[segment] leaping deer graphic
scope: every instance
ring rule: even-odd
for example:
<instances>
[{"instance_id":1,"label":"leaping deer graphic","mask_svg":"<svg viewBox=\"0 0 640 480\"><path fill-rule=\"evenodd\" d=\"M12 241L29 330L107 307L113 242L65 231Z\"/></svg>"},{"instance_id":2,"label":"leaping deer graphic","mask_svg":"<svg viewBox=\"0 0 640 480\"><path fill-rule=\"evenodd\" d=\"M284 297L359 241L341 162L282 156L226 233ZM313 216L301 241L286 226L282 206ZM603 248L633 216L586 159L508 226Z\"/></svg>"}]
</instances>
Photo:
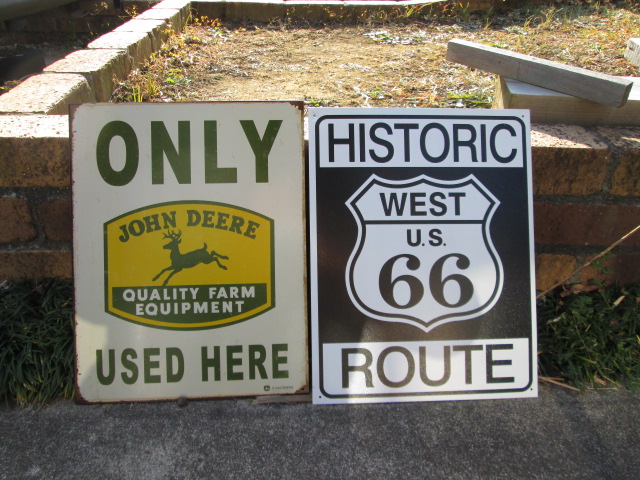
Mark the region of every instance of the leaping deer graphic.
<instances>
[{"instance_id":1,"label":"leaping deer graphic","mask_svg":"<svg viewBox=\"0 0 640 480\"><path fill-rule=\"evenodd\" d=\"M182 254L179 249L179 245L181 242L181 230L177 232L170 231L162 237L171 240L162 248L170 250L170 255L171 265L165 268L152 279L156 281L164 272L171 271L164 281L163 286L167 284L171 277L182 270L190 268L202 263L207 264L214 262L225 271L228 268L222 264L219 259L225 260L229 258L212 250L211 252L207 251L207 245L205 242L202 248Z\"/></svg>"}]
</instances>

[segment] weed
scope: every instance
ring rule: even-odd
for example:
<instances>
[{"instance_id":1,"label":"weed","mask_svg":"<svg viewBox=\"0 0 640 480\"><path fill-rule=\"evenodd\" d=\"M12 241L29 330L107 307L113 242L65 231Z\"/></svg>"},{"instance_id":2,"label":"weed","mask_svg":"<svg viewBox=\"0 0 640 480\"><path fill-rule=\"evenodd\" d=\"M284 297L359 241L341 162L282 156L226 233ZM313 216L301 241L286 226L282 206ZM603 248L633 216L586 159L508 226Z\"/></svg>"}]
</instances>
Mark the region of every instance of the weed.
<instances>
[{"instance_id":1,"label":"weed","mask_svg":"<svg viewBox=\"0 0 640 480\"><path fill-rule=\"evenodd\" d=\"M164 77L163 82L172 85L184 85L190 82L189 78L185 76L182 70L173 68L169 70Z\"/></svg>"},{"instance_id":2,"label":"weed","mask_svg":"<svg viewBox=\"0 0 640 480\"><path fill-rule=\"evenodd\" d=\"M379 87L376 87L372 90L367 92L366 94L370 99L377 100L382 100L389 96L389 95L386 91Z\"/></svg>"},{"instance_id":3,"label":"weed","mask_svg":"<svg viewBox=\"0 0 640 480\"><path fill-rule=\"evenodd\" d=\"M493 99L486 91L477 89L467 92L451 92L447 94L448 101L452 102L451 106L458 108L491 108Z\"/></svg>"},{"instance_id":4,"label":"weed","mask_svg":"<svg viewBox=\"0 0 640 480\"><path fill-rule=\"evenodd\" d=\"M538 27L547 30L551 30L555 17L556 13L560 12L561 10L554 7L550 7L542 11L542 15L543 17Z\"/></svg>"},{"instance_id":5,"label":"weed","mask_svg":"<svg viewBox=\"0 0 640 480\"><path fill-rule=\"evenodd\" d=\"M308 107L325 107L330 105L330 100L322 99L311 97L308 98L304 100Z\"/></svg>"},{"instance_id":6,"label":"weed","mask_svg":"<svg viewBox=\"0 0 640 480\"><path fill-rule=\"evenodd\" d=\"M465 5L463 2L457 2L453 8L453 14L463 22L469 22L471 18L471 13L472 9L470 4L468 1Z\"/></svg>"},{"instance_id":7,"label":"weed","mask_svg":"<svg viewBox=\"0 0 640 480\"><path fill-rule=\"evenodd\" d=\"M134 18L139 15L139 12L138 5L134 4L129 5L125 6L124 10L126 15L131 18Z\"/></svg>"},{"instance_id":8,"label":"weed","mask_svg":"<svg viewBox=\"0 0 640 480\"><path fill-rule=\"evenodd\" d=\"M136 103L140 103L144 101L144 97L142 93L142 87L139 85L133 85L130 87L131 91L131 92L129 96L130 101Z\"/></svg>"},{"instance_id":9,"label":"weed","mask_svg":"<svg viewBox=\"0 0 640 480\"><path fill-rule=\"evenodd\" d=\"M156 83L154 78L150 72L148 73L147 74L147 90L149 97L155 97L159 95L160 91L160 90Z\"/></svg>"}]
</instances>

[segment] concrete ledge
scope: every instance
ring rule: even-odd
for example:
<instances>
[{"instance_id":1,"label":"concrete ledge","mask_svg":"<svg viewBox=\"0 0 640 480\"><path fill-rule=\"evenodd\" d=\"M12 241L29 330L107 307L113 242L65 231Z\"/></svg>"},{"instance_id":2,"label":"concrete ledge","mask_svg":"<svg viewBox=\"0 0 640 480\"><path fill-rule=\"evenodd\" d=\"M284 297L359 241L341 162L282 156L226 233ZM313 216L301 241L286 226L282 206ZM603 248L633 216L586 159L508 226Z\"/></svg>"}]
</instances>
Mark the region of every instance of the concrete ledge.
<instances>
[{"instance_id":1,"label":"concrete ledge","mask_svg":"<svg viewBox=\"0 0 640 480\"><path fill-rule=\"evenodd\" d=\"M48 114L57 115L68 113L68 104L75 103L95 102L95 97L85 77L79 74L68 74L46 73L32 76L8 92L0 96L0 113Z\"/></svg>"},{"instance_id":2,"label":"concrete ledge","mask_svg":"<svg viewBox=\"0 0 640 480\"><path fill-rule=\"evenodd\" d=\"M10 188L35 187L68 187L70 183L70 165L69 120L67 115L0 115L0 183L0 187Z\"/></svg>"},{"instance_id":3,"label":"concrete ledge","mask_svg":"<svg viewBox=\"0 0 640 480\"><path fill-rule=\"evenodd\" d=\"M91 49L89 50L78 50L45 68L45 73L74 73L83 75L87 79L97 102L108 101L114 89L114 82L125 78L129 71L131 60L127 55L125 50L111 49Z\"/></svg>"}]
</instances>

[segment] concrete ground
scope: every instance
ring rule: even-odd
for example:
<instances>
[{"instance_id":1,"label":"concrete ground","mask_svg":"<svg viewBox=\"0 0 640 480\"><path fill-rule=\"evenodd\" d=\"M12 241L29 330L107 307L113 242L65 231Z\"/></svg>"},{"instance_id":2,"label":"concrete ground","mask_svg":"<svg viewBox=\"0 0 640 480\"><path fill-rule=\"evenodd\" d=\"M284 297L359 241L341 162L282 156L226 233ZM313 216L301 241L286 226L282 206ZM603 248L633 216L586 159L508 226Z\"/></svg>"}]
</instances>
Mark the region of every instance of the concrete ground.
<instances>
[{"instance_id":1,"label":"concrete ground","mask_svg":"<svg viewBox=\"0 0 640 480\"><path fill-rule=\"evenodd\" d=\"M261 404L249 399L190 402L183 406L173 403L78 406L65 401L40 410L5 410L0 413L0 479L379 479L395 478L402 479L640 479L640 394L621 390L598 390L582 395L562 388L543 386L537 399L328 406L314 406L308 403L288 404Z\"/></svg>"}]
</instances>

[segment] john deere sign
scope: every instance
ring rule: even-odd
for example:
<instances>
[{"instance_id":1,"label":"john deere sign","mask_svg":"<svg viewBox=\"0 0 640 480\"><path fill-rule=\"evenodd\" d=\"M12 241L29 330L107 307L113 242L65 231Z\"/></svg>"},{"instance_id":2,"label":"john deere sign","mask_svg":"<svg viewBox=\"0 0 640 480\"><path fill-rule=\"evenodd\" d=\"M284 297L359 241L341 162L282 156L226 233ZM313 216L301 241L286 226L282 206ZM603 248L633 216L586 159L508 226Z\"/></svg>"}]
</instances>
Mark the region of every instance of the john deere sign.
<instances>
[{"instance_id":1,"label":"john deere sign","mask_svg":"<svg viewBox=\"0 0 640 480\"><path fill-rule=\"evenodd\" d=\"M90 105L77 106L72 112L74 251L76 290L76 347L79 397L85 402L289 393L307 389L307 372L302 119L301 103L273 103Z\"/></svg>"},{"instance_id":2,"label":"john deere sign","mask_svg":"<svg viewBox=\"0 0 640 480\"><path fill-rule=\"evenodd\" d=\"M273 219L245 209L215 202L176 202L154 205L131 212L105 223L105 305L109 313L138 324L169 329L202 329L226 326L252 318L272 308L274 304L273 263Z\"/></svg>"}]
</instances>

